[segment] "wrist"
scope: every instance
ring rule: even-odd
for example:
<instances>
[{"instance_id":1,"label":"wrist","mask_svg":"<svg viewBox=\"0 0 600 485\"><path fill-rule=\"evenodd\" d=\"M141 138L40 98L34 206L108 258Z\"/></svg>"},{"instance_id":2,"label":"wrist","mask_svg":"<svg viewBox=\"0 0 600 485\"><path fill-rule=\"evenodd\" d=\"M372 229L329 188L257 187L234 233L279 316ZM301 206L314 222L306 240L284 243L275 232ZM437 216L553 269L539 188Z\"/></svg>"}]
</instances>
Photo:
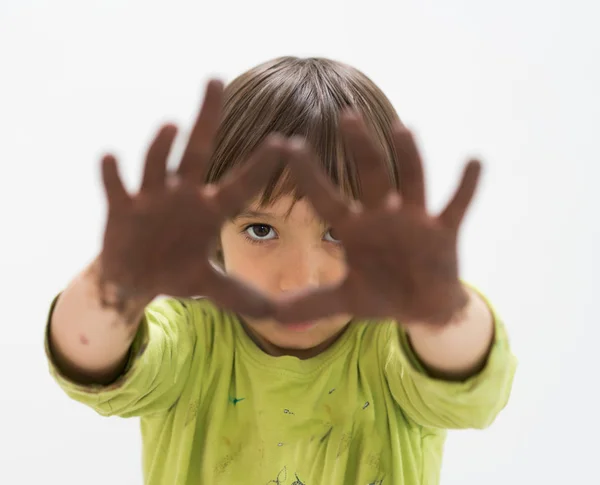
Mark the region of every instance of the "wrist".
<instances>
[{"instance_id":1,"label":"wrist","mask_svg":"<svg viewBox=\"0 0 600 485\"><path fill-rule=\"evenodd\" d=\"M468 319L469 308L473 301L474 293L471 289L459 281L456 285L444 291L444 298L440 305L440 309L437 309L426 317L410 319L402 318L396 320L408 331L420 334L436 334L446 327L459 325Z\"/></svg>"},{"instance_id":2,"label":"wrist","mask_svg":"<svg viewBox=\"0 0 600 485\"><path fill-rule=\"evenodd\" d=\"M445 325L414 324L404 328L411 346L419 359L432 376L452 380L456 378L461 379L474 375L481 370L486 361L494 340L495 329L493 316L486 302L473 290L467 287L469 298L468 303L461 311L456 313L453 319Z\"/></svg>"},{"instance_id":3,"label":"wrist","mask_svg":"<svg viewBox=\"0 0 600 485\"><path fill-rule=\"evenodd\" d=\"M101 257L97 257L88 268L83 277L89 279L96 291L97 298L99 303L102 308L112 310L121 316L127 323L137 323L139 319L139 315L143 313L144 309L157 295L137 291L133 287L122 282L107 278L102 264Z\"/></svg>"}]
</instances>

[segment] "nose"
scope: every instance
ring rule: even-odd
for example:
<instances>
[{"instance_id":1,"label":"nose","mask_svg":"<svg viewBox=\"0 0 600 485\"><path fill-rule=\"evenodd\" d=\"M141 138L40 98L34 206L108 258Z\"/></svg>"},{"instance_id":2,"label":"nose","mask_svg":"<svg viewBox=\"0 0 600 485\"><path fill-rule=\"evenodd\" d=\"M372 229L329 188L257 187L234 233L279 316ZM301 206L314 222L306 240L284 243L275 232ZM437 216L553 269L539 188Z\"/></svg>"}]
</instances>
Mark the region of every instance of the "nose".
<instances>
[{"instance_id":1,"label":"nose","mask_svg":"<svg viewBox=\"0 0 600 485\"><path fill-rule=\"evenodd\" d=\"M294 293L318 287L320 283L321 265L320 257L317 249L305 248L288 253L285 261L281 261L279 284L280 291L284 293Z\"/></svg>"}]
</instances>

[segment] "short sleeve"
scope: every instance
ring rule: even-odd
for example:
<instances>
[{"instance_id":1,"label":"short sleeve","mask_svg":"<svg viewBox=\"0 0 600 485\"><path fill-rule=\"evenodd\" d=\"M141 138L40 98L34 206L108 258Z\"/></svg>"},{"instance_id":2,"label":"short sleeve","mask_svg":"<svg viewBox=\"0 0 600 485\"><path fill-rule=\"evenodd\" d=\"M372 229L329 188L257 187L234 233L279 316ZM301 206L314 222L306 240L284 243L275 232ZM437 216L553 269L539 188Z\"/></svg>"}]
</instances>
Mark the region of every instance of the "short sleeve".
<instances>
[{"instance_id":1,"label":"short sleeve","mask_svg":"<svg viewBox=\"0 0 600 485\"><path fill-rule=\"evenodd\" d=\"M185 300L165 298L156 300L147 307L142 321L130 349L129 358L123 373L115 382L109 385L81 385L71 381L62 374L54 362L49 345L49 317L45 339L45 349L51 375L68 396L90 407L103 416L114 416L129 417L146 415L168 410L179 399L187 380L197 347L195 327L192 314ZM54 302L50 311L51 316L54 306Z\"/></svg>"},{"instance_id":2,"label":"short sleeve","mask_svg":"<svg viewBox=\"0 0 600 485\"><path fill-rule=\"evenodd\" d=\"M494 318L495 334L491 349L484 368L476 375L461 382L454 382L431 378L426 372L410 344L406 333L396 324L388 326L388 331L383 344L385 354L384 369L385 376L393 397L404 413L410 420L421 426L449 429L480 429L488 427L508 402L517 365L516 359L511 351L505 326L489 303Z\"/></svg>"}]
</instances>

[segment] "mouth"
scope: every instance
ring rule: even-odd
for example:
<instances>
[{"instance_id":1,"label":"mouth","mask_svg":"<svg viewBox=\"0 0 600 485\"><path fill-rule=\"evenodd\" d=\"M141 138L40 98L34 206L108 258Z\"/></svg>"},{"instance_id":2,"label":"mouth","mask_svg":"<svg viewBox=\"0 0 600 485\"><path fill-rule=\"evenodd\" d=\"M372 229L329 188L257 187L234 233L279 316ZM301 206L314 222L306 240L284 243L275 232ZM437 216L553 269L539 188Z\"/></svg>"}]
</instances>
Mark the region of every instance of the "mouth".
<instances>
[{"instance_id":1,"label":"mouth","mask_svg":"<svg viewBox=\"0 0 600 485\"><path fill-rule=\"evenodd\" d=\"M311 322L307 322L289 323L283 324L278 324L287 331L294 332L305 332L316 326L317 323L313 321Z\"/></svg>"}]
</instances>

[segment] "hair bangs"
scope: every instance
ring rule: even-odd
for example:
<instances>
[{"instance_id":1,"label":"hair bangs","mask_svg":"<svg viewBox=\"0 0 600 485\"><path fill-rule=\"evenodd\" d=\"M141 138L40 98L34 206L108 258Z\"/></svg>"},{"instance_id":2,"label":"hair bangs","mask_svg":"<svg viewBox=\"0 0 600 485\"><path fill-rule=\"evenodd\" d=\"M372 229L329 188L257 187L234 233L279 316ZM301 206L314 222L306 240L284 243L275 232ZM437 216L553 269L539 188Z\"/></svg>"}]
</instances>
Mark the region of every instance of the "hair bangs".
<instances>
[{"instance_id":1,"label":"hair bangs","mask_svg":"<svg viewBox=\"0 0 600 485\"><path fill-rule=\"evenodd\" d=\"M262 64L244 73L226 87L223 118L217 137L215 148L207 176L207 182L215 183L234 167L244 162L269 134L277 133L285 137L299 136L305 140L315 155L317 165L347 199L360 199L361 189L356 162L343 141L339 128L339 117L346 109L354 109L363 117L384 157L390 179L397 183L394 160L395 156L391 134L393 124L398 118L391 104L375 84L361 72L345 64L326 59L284 57ZM285 164L268 181L258 199L261 206L267 206L283 196L291 196L296 200L304 197Z\"/></svg>"}]
</instances>

